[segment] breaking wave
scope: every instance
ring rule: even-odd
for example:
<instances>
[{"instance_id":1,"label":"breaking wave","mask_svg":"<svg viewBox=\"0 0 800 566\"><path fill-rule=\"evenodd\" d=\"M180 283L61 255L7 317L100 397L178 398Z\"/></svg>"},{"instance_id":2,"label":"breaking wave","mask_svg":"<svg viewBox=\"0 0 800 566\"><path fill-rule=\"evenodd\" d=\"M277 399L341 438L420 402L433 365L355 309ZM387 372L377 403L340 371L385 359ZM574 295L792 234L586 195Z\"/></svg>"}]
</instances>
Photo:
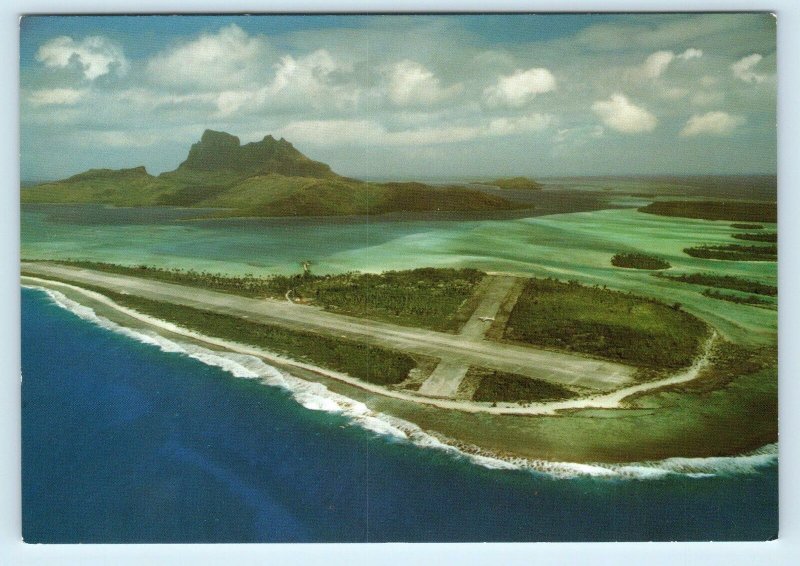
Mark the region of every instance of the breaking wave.
<instances>
[{"instance_id":1,"label":"breaking wave","mask_svg":"<svg viewBox=\"0 0 800 566\"><path fill-rule=\"evenodd\" d=\"M301 379L267 364L256 356L230 352L219 352L194 344L175 341L150 330L127 328L97 314L95 310L71 299L62 293L45 287L26 285L26 287L43 291L57 305L85 320L108 330L168 352L187 356L208 365L217 367L239 378L259 380L266 385L283 388L302 406L310 410L334 413L347 417L352 423L379 435L398 441L407 441L421 447L444 451L458 458L465 458L475 464L494 469L523 470L559 478L591 477L614 479L660 479L676 476L699 478L715 476L758 473L763 468L778 463L778 444L770 444L750 453L729 457L689 458L675 457L657 461L621 464L592 463L588 464L501 457L471 445L462 444L426 431L411 422L369 409L365 404L329 390L325 385Z\"/></svg>"}]
</instances>

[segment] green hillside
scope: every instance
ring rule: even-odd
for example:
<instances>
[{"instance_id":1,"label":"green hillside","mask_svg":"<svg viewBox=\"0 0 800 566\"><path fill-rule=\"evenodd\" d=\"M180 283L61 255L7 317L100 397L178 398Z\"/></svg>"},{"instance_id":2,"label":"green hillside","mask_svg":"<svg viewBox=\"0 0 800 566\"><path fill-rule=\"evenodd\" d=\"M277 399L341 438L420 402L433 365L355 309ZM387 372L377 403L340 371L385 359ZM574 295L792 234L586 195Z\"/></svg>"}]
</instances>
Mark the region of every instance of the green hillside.
<instances>
[{"instance_id":1,"label":"green hillside","mask_svg":"<svg viewBox=\"0 0 800 566\"><path fill-rule=\"evenodd\" d=\"M173 206L221 209L214 216L323 216L373 214L407 211L469 211L510 209L516 207L504 198L460 187L433 187L419 183L367 183L338 175L326 164L309 159L286 140L266 136L262 141L241 145L238 138L226 133L207 130L200 141L191 146L187 159L174 170L157 176L150 175L143 167L117 170L93 169L66 179L21 189L22 203L89 203L122 206Z\"/></svg>"}]
</instances>

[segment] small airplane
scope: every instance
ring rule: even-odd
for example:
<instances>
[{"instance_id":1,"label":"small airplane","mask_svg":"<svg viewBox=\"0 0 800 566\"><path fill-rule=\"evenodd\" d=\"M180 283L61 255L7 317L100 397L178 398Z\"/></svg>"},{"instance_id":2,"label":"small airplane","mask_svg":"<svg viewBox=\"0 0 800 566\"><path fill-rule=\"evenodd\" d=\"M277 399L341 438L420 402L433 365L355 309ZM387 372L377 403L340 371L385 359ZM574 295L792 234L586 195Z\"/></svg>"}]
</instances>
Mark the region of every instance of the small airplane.
<instances>
[{"instance_id":1,"label":"small airplane","mask_svg":"<svg viewBox=\"0 0 800 566\"><path fill-rule=\"evenodd\" d=\"M496 319L493 317L479 317L479 320L483 322L486 322L493 321Z\"/></svg>"}]
</instances>

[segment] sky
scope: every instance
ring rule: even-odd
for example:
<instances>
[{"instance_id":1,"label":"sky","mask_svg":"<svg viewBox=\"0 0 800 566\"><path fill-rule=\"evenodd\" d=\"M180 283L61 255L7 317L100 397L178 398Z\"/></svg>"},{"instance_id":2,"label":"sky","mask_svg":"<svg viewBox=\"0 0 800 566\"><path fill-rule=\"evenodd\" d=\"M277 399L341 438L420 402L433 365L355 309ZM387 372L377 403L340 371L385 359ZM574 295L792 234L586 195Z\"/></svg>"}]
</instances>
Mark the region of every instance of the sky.
<instances>
[{"instance_id":1,"label":"sky","mask_svg":"<svg viewBox=\"0 0 800 566\"><path fill-rule=\"evenodd\" d=\"M776 173L776 20L767 13L720 14L340 16L29 16L22 20L20 35L20 121L22 181L62 178L88 169L145 166L153 174L176 168L205 129L228 131L248 143L269 135L286 138L310 158L328 163L339 174L364 178L428 179L523 175L534 176Z\"/></svg>"}]
</instances>

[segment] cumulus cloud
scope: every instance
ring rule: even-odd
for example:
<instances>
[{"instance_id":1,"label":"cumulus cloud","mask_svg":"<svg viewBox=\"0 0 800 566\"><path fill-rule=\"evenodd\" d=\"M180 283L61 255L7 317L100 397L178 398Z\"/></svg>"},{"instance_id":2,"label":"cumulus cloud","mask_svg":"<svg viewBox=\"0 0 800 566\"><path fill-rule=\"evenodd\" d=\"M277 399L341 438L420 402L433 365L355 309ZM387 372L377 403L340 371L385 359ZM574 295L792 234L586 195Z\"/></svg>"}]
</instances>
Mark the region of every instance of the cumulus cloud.
<instances>
[{"instance_id":1,"label":"cumulus cloud","mask_svg":"<svg viewBox=\"0 0 800 566\"><path fill-rule=\"evenodd\" d=\"M686 61L693 59L702 57L704 52L700 49L694 48L688 48L682 53L677 56L679 58Z\"/></svg>"},{"instance_id":2,"label":"cumulus cloud","mask_svg":"<svg viewBox=\"0 0 800 566\"><path fill-rule=\"evenodd\" d=\"M69 88L56 88L52 89L43 89L31 92L28 97L28 101L35 106L64 105L73 105L80 101L85 96L85 91Z\"/></svg>"},{"instance_id":3,"label":"cumulus cloud","mask_svg":"<svg viewBox=\"0 0 800 566\"><path fill-rule=\"evenodd\" d=\"M237 25L232 24L222 28L216 33L204 33L197 38L154 56L147 64L147 71L151 80L156 83L177 86L196 86L211 88L251 82L259 77L268 48L263 39L249 35Z\"/></svg>"},{"instance_id":4,"label":"cumulus cloud","mask_svg":"<svg viewBox=\"0 0 800 566\"><path fill-rule=\"evenodd\" d=\"M767 80L768 76L763 74L757 73L753 69L763 58L759 53L754 53L739 60L734 63L730 67L735 77L745 82L752 83L761 83Z\"/></svg>"},{"instance_id":5,"label":"cumulus cloud","mask_svg":"<svg viewBox=\"0 0 800 566\"><path fill-rule=\"evenodd\" d=\"M671 51L659 51L650 55L646 60L642 68L642 71L645 76L649 78L657 78L665 71L668 65L672 62L676 55Z\"/></svg>"},{"instance_id":6,"label":"cumulus cloud","mask_svg":"<svg viewBox=\"0 0 800 566\"><path fill-rule=\"evenodd\" d=\"M100 36L89 36L79 41L67 36L59 36L48 41L39 47L36 54L36 59L47 67L54 68L65 68L72 64L79 66L85 78L92 80L109 73L113 70L118 74L122 75L127 72L129 64L123 52L122 48L107 38Z\"/></svg>"},{"instance_id":7,"label":"cumulus cloud","mask_svg":"<svg viewBox=\"0 0 800 566\"><path fill-rule=\"evenodd\" d=\"M655 52L648 56L644 63L639 69L639 73L647 78L654 79L661 76L675 59L686 61L693 59L702 57L704 51L694 48L688 48L683 52L676 55L673 51L665 50Z\"/></svg>"},{"instance_id":8,"label":"cumulus cloud","mask_svg":"<svg viewBox=\"0 0 800 566\"><path fill-rule=\"evenodd\" d=\"M651 131L655 128L658 122L657 118L647 110L630 102L626 96L618 93L613 95L607 100L593 102L592 109L606 126L623 133L630 134Z\"/></svg>"},{"instance_id":9,"label":"cumulus cloud","mask_svg":"<svg viewBox=\"0 0 800 566\"><path fill-rule=\"evenodd\" d=\"M722 136L731 134L733 130L744 123L745 119L739 116L733 116L725 112L719 111L714 111L703 114L697 114L690 117L680 134L685 137L695 136L704 134Z\"/></svg>"},{"instance_id":10,"label":"cumulus cloud","mask_svg":"<svg viewBox=\"0 0 800 566\"><path fill-rule=\"evenodd\" d=\"M326 94L330 88L335 86L333 79L334 73L341 73L349 70L347 65L341 63L336 59L326 49L320 49L302 57L284 56L275 67L275 78L268 88L268 92L273 94L283 92L287 92L300 97L316 97ZM339 95L345 94L339 91Z\"/></svg>"},{"instance_id":11,"label":"cumulus cloud","mask_svg":"<svg viewBox=\"0 0 800 566\"><path fill-rule=\"evenodd\" d=\"M556 90L556 80L552 73L546 68L532 68L527 70L519 70L508 76L501 76L496 83L484 90L484 96L489 105L498 106L521 107L536 95Z\"/></svg>"},{"instance_id":12,"label":"cumulus cloud","mask_svg":"<svg viewBox=\"0 0 800 566\"><path fill-rule=\"evenodd\" d=\"M390 68L388 72L388 91L389 99L397 106L428 105L435 103L461 91L463 85L457 84L447 88L442 87L439 79L429 69L417 62L409 60L403 60Z\"/></svg>"},{"instance_id":13,"label":"cumulus cloud","mask_svg":"<svg viewBox=\"0 0 800 566\"><path fill-rule=\"evenodd\" d=\"M253 89L225 90L218 94L216 101L219 116L226 117L241 111L251 111L266 108L318 108L340 109L353 107L361 94L361 89L351 82L341 80L341 76L349 72L349 66L339 62L326 50L322 49L300 57L285 55L274 67L274 77L266 86Z\"/></svg>"}]
</instances>

